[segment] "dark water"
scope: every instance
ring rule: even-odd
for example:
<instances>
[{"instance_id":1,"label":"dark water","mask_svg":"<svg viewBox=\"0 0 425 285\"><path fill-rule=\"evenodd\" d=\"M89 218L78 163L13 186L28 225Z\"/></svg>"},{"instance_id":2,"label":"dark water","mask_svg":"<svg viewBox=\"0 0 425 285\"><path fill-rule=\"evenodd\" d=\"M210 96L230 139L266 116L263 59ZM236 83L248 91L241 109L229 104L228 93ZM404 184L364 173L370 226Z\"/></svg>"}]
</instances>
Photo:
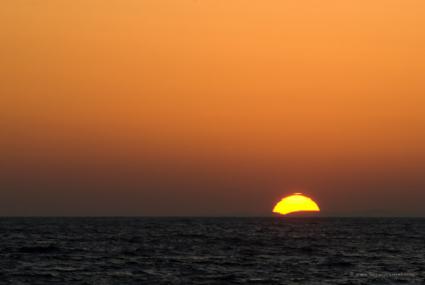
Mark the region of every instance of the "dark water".
<instances>
[{"instance_id":1,"label":"dark water","mask_svg":"<svg viewBox=\"0 0 425 285\"><path fill-rule=\"evenodd\" d=\"M0 222L0 284L246 284L425 284L425 219L337 218L104 218L2 218Z\"/></svg>"}]
</instances>

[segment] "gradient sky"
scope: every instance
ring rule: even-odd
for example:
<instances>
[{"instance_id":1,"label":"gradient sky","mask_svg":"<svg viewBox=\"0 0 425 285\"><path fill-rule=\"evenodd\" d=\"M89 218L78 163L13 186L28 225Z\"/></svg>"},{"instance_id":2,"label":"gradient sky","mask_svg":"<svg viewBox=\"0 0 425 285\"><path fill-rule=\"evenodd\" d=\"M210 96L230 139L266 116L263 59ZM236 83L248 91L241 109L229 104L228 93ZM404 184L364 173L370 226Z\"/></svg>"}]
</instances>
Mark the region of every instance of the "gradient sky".
<instances>
[{"instance_id":1,"label":"gradient sky","mask_svg":"<svg viewBox=\"0 0 425 285\"><path fill-rule=\"evenodd\" d=\"M270 215L274 204L290 192L303 192L318 201L324 215L387 216L425 216L425 12L425 0L137 0L2 0L0 6L0 215Z\"/></svg>"}]
</instances>

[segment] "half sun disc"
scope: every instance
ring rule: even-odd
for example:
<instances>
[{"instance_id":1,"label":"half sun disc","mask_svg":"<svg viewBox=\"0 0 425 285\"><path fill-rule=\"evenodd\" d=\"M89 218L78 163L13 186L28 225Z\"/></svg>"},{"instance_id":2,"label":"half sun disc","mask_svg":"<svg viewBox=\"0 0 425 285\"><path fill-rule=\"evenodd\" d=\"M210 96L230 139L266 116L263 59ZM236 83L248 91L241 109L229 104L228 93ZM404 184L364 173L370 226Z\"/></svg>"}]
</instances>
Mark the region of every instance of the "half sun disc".
<instances>
[{"instance_id":1,"label":"half sun disc","mask_svg":"<svg viewBox=\"0 0 425 285\"><path fill-rule=\"evenodd\" d=\"M310 198L299 193L295 193L291 195L284 198L279 202L277 203L273 209L273 213L276 213L284 215L295 212L301 212L305 211L314 212L319 212L320 210L319 205Z\"/></svg>"}]
</instances>

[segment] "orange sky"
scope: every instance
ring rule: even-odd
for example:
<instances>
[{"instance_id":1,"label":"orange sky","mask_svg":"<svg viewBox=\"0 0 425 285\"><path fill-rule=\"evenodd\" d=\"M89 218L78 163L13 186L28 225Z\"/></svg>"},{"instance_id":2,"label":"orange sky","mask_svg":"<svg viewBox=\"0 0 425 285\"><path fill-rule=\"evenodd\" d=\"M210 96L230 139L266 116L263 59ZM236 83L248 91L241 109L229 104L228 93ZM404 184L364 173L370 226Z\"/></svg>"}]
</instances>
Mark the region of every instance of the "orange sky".
<instances>
[{"instance_id":1,"label":"orange sky","mask_svg":"<svg viewBox=\"0 0 425 285\"><path fill-rule=\"evenodd\" d=\"M175 215L268 215L275 202L295 188L315 198L323 211L333 215L425 215L425 211L418 201L425 199L423 170L425 166L425 2L421 0L331 1L189 0L123 0L58 1L54 0L5 0L0 5L0 171L0 215L50 215L98 214Z\"/></svg>"}]
</instances>

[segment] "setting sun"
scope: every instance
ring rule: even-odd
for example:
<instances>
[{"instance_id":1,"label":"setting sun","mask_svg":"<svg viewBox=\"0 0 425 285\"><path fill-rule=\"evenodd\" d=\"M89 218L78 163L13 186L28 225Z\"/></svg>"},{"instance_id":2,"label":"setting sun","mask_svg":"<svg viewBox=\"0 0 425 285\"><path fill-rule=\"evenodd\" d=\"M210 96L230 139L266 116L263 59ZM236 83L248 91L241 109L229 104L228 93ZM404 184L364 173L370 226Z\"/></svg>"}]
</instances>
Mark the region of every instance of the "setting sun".
<instances>
[{"instance_id":1,"label":"setting sun","mask_svg":"<svg viewBox=\"0 0 425 285\"><path fill-rule=\"evenodd\" d=\"M276 213L284 215L295 212L302 212L306 211L313 212L319 212L320 210L319 205L310 198L305 196L300 193L295 193L291 195L284 198L279 202L275 206L273 209L273 213Z\"/></svg>"}]
</instances>

